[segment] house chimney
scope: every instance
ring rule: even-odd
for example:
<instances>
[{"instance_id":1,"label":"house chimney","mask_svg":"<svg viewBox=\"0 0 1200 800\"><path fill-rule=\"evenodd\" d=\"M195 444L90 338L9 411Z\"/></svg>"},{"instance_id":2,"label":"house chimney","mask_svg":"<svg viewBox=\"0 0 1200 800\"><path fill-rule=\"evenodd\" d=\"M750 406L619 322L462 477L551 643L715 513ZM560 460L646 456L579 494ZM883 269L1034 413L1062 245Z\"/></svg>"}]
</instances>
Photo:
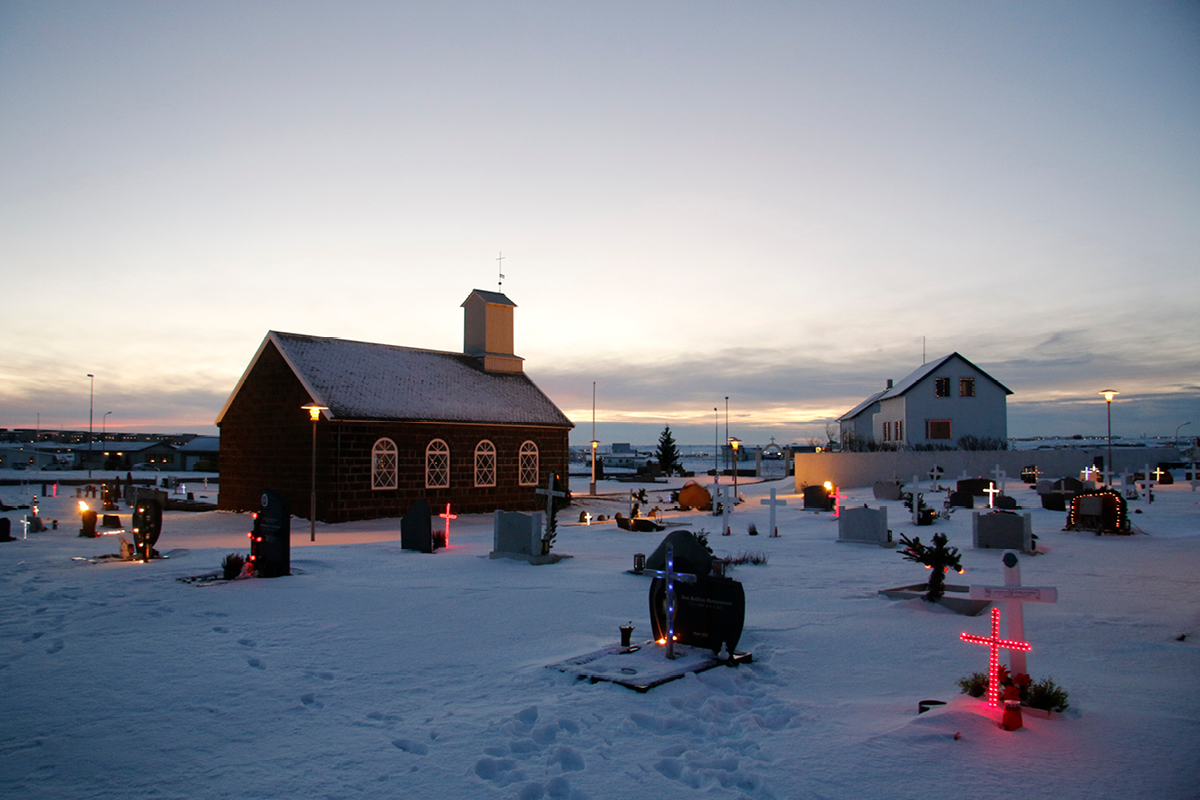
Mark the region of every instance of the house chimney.
<instances>
[{"instance_id":1,"label":"house chimney","mask_svg":"<svg viewBox=\"0 0 1200 800\"><path fill-rule=\"evenodd\" d=\"M886 384L886 389L889 390L893 388L893 380L891 379L887 379Z\"/></svg>"},{"instance_id":2,"label":"house chimney","mask_svg":"<svg viewBox=\"0 0 1200 800\"><path fill-rule=\"evenodd\" d=\"M462 304L464 311L464 353L477 359L485 371L503 373L523 373L523 359L513 354L513 311L515 304L502 293L475 289Z\"/></svg>"}]
</instances>

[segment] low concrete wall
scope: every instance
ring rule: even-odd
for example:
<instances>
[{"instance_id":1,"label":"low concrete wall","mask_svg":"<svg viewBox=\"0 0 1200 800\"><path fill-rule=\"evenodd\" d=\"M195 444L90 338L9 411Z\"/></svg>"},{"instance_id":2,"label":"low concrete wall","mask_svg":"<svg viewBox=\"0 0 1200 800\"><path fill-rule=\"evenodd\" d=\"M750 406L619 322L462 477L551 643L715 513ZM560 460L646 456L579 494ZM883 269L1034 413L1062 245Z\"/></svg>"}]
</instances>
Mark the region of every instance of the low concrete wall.
<instances>
[{"instance_id":1,"label":"low concrete wall","mask_svg":"<svg viewBox=\"0 0 1200 800\"><path fill-rule=\"evenodd\" d=\"M1080 449L986 451L926 451L855 453L795 453L795 486L798 493L806 486L830 481L845 488L872 486L876 481L896 479L907 483L917 474L922 481L928 481L930 470L935 465L943 467L942 483L955 480L964 473L972 477L989 477L998 464L1006 473L1009 480L1019 481L1021 468L1035 464L1044 477L1055 479L1066 476L1078 477L1080 471L1093 464L1095 456L1107 456L1107 447ZM1178 461L1180 452L1174 447L1158 448L1114 448L1113 457L1117 472L1141 470L1148 463L1152 469L1161 461Z\"/></svg>"}]
</instances>

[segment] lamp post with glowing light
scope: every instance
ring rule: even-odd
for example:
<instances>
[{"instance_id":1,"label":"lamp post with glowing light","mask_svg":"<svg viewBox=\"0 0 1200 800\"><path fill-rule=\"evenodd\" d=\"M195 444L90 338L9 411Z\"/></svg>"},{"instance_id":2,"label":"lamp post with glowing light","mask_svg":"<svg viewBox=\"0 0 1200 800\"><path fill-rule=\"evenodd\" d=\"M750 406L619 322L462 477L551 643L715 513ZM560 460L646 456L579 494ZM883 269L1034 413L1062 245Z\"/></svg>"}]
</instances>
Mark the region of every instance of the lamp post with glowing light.
<instances>
[{"instance_id":1,"label":"lamp post with glowing light","mask_svg":"<svg viewBox=\"0 0 1200 800\"><path fill-rule=\"evenodd\" d=\"M1107 460L1106 467L1110 476L1115 473L1112 457L1111 415L1111 406L1113 398L1120 392L1114 390L1108 389L1099 392L1106 399L1107 415Z\"/></svg>"},{"instance_id":2,"label":"lamp post with glowing light","mask_svg":"<svg viewBox=\"0 0 1200 800\"><path fill-rule=\"evenodd\" d=\"M315 486L316 474L316 445L317 423L322 412L328 408L315 403L311 403L301 407L309 411L310 417L313 424L312 429L311 493L310 498L310 541L315 542L316 492Z\"/></svg>"},{"instance_id":3,"label":"lamp post with glowing light","mask_svg":"<svg viewBox=\"0 0 1200 800\"><path fill-rule=\"evenodd\" d=\"M735 437L731 437L728 441L732 448L734 496L735 502L738 498L738 448L742 441Z\"/></svg>"},{"instance_id":4,"label":"lamp post with glowing light","mask_svg":"<svg viewBox=\"0 0 1200 800\"><path fill-rule=\"evenodd\" d=\"M597 448L599 443L595 436L595 413L596 383L593 381L593 403L592 426L592 438L590 442L591 450L591 477L589 493L592 497L596 495L596 462Z\"/></svg>"}]
</instances>

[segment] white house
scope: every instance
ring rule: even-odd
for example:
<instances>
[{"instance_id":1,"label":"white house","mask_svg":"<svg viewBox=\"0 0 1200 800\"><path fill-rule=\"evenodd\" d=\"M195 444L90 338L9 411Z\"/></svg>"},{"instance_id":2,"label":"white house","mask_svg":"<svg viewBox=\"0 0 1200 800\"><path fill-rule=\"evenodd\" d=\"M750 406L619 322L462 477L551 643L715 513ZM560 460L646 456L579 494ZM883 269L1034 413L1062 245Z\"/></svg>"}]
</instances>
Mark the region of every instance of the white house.
<instances>
[{"instance_id":1,"label":"white house","mask_svg":"<svg viewBox=\"0 0 1200 800\"><path fill-rule=\"evenodd\" d=\"M868 441L887 446L955 445L965 436L1002 441L1007 439L1006 397L1013 392L957 352L925 364L894 385L890 379L885 390L871 396L839 419L843 445L850 449L854 443L864 444Z\"/></svg>"}]
</instances>

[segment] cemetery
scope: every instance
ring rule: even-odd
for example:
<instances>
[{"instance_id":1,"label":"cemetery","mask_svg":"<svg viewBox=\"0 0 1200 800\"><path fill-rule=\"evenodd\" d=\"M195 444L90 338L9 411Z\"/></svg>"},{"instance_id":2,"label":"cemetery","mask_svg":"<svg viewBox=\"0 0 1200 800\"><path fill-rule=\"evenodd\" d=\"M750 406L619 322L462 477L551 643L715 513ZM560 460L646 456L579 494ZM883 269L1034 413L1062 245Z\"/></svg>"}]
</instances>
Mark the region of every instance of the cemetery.
<instances>
[{"instance_id":1,"label":"cemetery","mask_svg":"<svg viewBox=\"0 0 1200 800\"><path fill-rule=\"evenodd\" d=\"M91 718L116 742L151 734L206 754L206 778L187 778L205 794L279 791L279 771L245 772L244 735L263 759L302 759L300 776L282 778L283 790L343 794L365 767L395 791L412 769L436 771L439 793L606 797L617 780L623 796L648 798L695 788L718 796L787 797L799 783L829 796L846 796L847 786L909 797L930 793L926 771L897 762L936 760L970 779L972 797L1185 794L1196 773L1178 754L1200 712L1192 687L1198 596L1172 587L1189 586L1200 558L1192 486L1130 480L1129 491L1081 491L1063 512L1042 507L1038 487L988 471L968 491L975 505L922 522L904 500L935 510L973 476L923 472L858 488L818 484L811 497L781 482L742 482L737 503L731 485L692 482L709 496L709 509L670 502L685 478L633 498L661 531L622 530L613 518L631 513L629 484L602 481L597 495L556 509L560 487L543 480L532 512L464 513L446 503L418 503L401 517L315 526L315 542L280 493L260 492L255 514L172 510L148 493L114 503L120 528L103 528L104 508L80 510L78 497L39 498L40 517L62 523L38 532L24 524L32 497L2 493L11 540L0 543L0 598L24 612L4 623L12 634L0 641L10 708L0 742L12 780L69 796L67 772L47 768L86 757L98 740L78 729L79 686L86 682ZM178 759L153 749L141 765L88 773L101 793L144 795L184 774ZM151 704L128 704L126 678L149 661L170 677ZM121 535L130 539L131 559L105 558ZM66 759L30 742L51 735ZM737 559L750 543L764 555L759 563ZM353 750L358 767L344 767L338 754ZM1009 495L1021 509L988 508ZM806 768L808 758L827 765L819 775Z\"/></svg>"}]
</instances>

